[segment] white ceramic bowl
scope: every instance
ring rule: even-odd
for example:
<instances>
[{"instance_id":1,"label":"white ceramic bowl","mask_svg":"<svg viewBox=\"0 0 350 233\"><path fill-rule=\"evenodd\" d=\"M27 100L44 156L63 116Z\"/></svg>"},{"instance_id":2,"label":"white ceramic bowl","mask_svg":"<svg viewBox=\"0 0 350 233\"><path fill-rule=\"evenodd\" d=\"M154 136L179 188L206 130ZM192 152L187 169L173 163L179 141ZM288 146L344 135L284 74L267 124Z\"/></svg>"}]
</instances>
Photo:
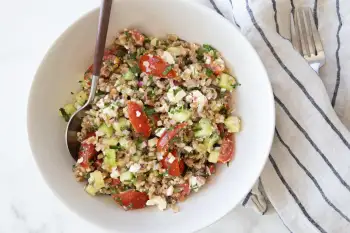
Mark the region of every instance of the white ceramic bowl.
<instances>
[{"instance_id":1,"label":"white ceramic bowl","mask_svg":"<svg viewBox=\"0 0 350 233\"><path fill-rule=\"evenodd\" d=\"M66 148L64 138L66 124L58 114L58 109L71 98L70 92L78 89L78 81L88 66L92 63L99 11L95 9L81 18L63 33L53 45L43 60L37 72L31 89L28 107L28 132L33 155L41 172L47 183L57 196L73 211L85 219L111 231L122 232L182 232L192 232L209 225L223 216L239 203L252 186L261 172L269 153L274 131L275 116L272 90L265 69L253 48L235 27L215 12L203 6L183 0L130 0L126 1L114 1L109 28L108 44L112 42L116 32L128 27L138 28L148 35L164 36L168 33L175 33L187 41L211 44L222 52L241 84L237 92L237 110L243 121L243 130L236 138L237 146L235 159L229 167L225 165L221 166L211 182L180 205L181 212L175 214L171 211L160 212L155 208L148 208L136 211L125 211L114 203L111 198L94 198L85 193L82 184L76 182L72 173L72 166L74 162Z\"/></svg>"}]
</instances>

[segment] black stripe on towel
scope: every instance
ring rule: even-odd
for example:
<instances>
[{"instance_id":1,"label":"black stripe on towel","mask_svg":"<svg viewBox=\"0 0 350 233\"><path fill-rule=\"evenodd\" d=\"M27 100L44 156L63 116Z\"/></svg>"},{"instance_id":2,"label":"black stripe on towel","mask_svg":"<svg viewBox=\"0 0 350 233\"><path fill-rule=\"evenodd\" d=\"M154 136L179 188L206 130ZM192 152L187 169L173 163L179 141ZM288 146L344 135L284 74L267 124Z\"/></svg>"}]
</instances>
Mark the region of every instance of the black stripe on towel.
<instances>
[{"instance_id":1,"label":"black stripe on towel","mask_svg":"<svg viewBox=\"0 0 350 233\"><path fill-rule=\"evenodd\" d=\"M313 141L305 130L300 125L292 115L285 105L282 102L277 96L275 96L275 100L277 103L284 111L291 120L295 125L301 132L305 137L307 140L316 151L322 158L331 170L333 173L338 179L343 186L346 187L347 190L350 191L350 187L346 182L340 175L329 161L325 155L324 154Z\"/></svg>"},{"instance_id":2,"label":"black stripe on towel","mask_svg":"<svg viewBox=\"0 0 350 233\"><path fill-rule=\"evenodd\" d=\"M331 121L325 113L315 101L302 84L292 73L284 64L281 59L277 54L270 42L268 40L265 34L261 28L257 23L253 13L250 7L249 6L248 0L246 0L246 8L250 16L252 22L257 30L275 58L280 65L290 77L299 87L311 103L318 111L327 123L338 136L348 149L350 150L350 144L344 137Z\"/></svg>"},{"instance_id":3,"label":"black stripe on towel","mask_svg":"<svg viewBox=\"0 0 350 233\"><path fill-rule=\"evenodd\" d=\"M342 28L342 19L340 14L339 5L339 0L337 0L336 3L336 8L338 20L339 24L338 23L338 28L336 36L337 42L336 56L337 72L336 83L335 88L332 99L332 106L334 107L336 103L336 100L340 83L341 66L340 65L339 52L341 44L340 43L340 36L339 36L341 28Z\"/></svg>"},{"instance_id":4,"label":"black stripe on towel","mask_svg":"<svg viewBox=\"0 0 350 233\"><path fill-rule=\"evenodd\" d=\"M233 12L232 12L234 22L239 29L241 28L239 24L237 22ZM233 11L233 7L232 0L229 0L229 1L231 5L232 11Z\"/></svg>"},{"instance_id":5,"label":"black stripe on towel","mask_svg":"<svg viewBox=\"0 0 350 233\"><path fill-rule=\"evenodd\" d=\"M220 11L216 4L214 0L209 0L216 12L220 14L220 15L224 17L223 13Z\"/></svg>"},{"instance_id":6,"label":"black stripe on towel","mask_svg":"<svg viewBox=\"0 0 350 233\"><path fill-rule=\"evenodd\" d=\"M252 194L251 189L244 199L242 203L243 206L245 206L250 198Z\"/></svg>"},{"instance_id":7,"label":"black stripe on towel","mask_svg":"<svg viewBox=\"0 0 350 233\"><path fill-rule=\"evenodd\" d=\"M290 0L291 10L291 11L294 15L295 8L294 1L292 0Z\"/></svg>"},{"instance_id":8,"label":"black stripe on towel","mask_svg":"<svg viewBox=\"0 0 350 233\"><path fill-rule=\"evenodd\" d=\"M316 27L318 30L318 15L317 11L318 5L318 0L315 0L314 5L313 13Z\"/></svg>"},{"instance_id":9,"label":"black stripe on towel","mask_svg":"<svg viewBox=\"0 0 350 233\"><path fill-rule=\"evenodd\" d=\"M291 188L282 175L276 163L271 155L270 154L269 159L270 161L279 178L289 193L293 198L296 203L297 204L304 215L312 225L314 225L320 232L325 233L327 232L312 218L306 210L304 206L303 206L298 198ZM249 0L245 0L247 1Z\"/></svg>"},{"instance_id":10,"label":"black stripe on towel","mask_svg":"<svg viewBox=\"0 0 350 233\"><path fill-rule=\"evenodd\" d=\"M326 196L319 184L315 178L308 170L299 160L288 145L287 145L281 137L276 127L275 132L277 137L283 146L286 148L290 155L291 155L298 165L306 174L311 180L319 191L324 200L325 200L330 207L331 207L348 222L350 222L350 219L335 206L334 205Z\"/></svg>"},{"instance_id":11,"label":"black stripe on towel","mask_svg":"<svg viewBox=\"0 0 350 233\"><path fill-rule=\"evenodd\" d=\"M279 26L277 17L277 13L276 0L272 0L272 4L274 12L274 18L276 30L276 31L279 35Z\"/></svg>"}]
</instances>

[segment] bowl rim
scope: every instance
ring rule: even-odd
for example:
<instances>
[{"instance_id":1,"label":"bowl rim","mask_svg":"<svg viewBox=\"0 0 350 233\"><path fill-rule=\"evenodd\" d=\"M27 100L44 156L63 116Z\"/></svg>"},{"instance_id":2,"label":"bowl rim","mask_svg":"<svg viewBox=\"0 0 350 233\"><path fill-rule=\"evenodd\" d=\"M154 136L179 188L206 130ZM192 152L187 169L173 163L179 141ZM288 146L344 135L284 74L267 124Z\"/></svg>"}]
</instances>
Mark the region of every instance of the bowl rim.
<instances>
[{"instance_id":1,"label":"bowl rim","mask_svg":"<svg viewBox=\"0 0 350 233\"><path fill-rule=\"evenodd\" d=\"M100 9L100 6L96 6L79 16L54 40L46 51L37 68L31 84L27 102L27 118L26 122L27 126L27 135L30 146L30 149L36 165L46 184L57 198L73 213L83 220L101 228L107 230L92 220L88 222L86 218L79 215L78 211L71 207L59 193L55 190L54 185L50 183L38 161L37 157L33 150L33 143L31 139L32 132L30 124L31 120L31 116L30 112L31 106L35 103L32 101L34 93L33 87L36 83L38 74L42 68L44 62L51 53L53 49L58 43L59 41L72 31L75 26L81 21L87 18L92 14ZM256 181L259 177L263 170L267 161L273 143L275 124L276 126L276 120L273 89L266 69L258 53L249 41L235 25L225 18L220 16L215 10L210 8L199 1L179 0L167 0L181 2L180 4L189 5L194 8L196 8L200 11L203 11L212 17L219 17L222 24L227 24L231 29L236 31L237 35L246 42L248 47L251 49L252 55L257 57L257 64L261 66L263 72L262 77L267 79L266 94L273 107L271 109L271 127L270 132L265 132L269 139L268 140L268 152L260 154L265 156L263 161L260 166L260 168L256 170L256 179L248 186L252 187L246 192L248 193L254 185ZM226 212L222 212L219 217L203 224L197 226L194 231L196 232L207 227L212 225L221 219L234 209L238 205L240 201L237 201L237 203L233 205ZM113 0L113 2L120 2L123 0ZM140 0L129 0L129 2L133 1L135 2ZM245 193L241 199L243 199L246 195ZM160 0L153 0L156 1Z\"/></svg>"}]
</instances>

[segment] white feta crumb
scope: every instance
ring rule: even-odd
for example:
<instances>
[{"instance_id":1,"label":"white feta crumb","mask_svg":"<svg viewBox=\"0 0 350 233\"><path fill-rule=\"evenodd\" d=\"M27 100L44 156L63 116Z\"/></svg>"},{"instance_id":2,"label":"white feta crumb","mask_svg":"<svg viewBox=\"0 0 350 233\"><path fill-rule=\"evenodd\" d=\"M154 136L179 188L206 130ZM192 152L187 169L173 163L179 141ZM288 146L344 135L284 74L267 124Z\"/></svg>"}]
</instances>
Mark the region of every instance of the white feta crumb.
<instances>
[{"instance_id":1,"label":"white feta crumb","mask_svg":"<svg viewBox=\"0 0 350 233\"><path fill-rule=\"evenodd\" d=\"M149 147L153 147L157 144L158 140L158 138L154 137L156 138L153 138L149 140L148 141L148 145Z\"/></svg>"},{"instance_id":2,"label":"white feta crumb","mask_svg":"<svg viewBox=\"0 0 350 233\"><path fill-rule=\"evenodd\" d=\"M111 178L116 179L120 176L120 174L116 167L114 167L113 166L112 171L110 175Z\"/></svg>"},{"instance_id":3,"label":"white feta crumb","mask_svg":"<svg viewBox=\"0 0 350 233\"><path fill-rule=\"evenodd\" d=\"M149 67L150 65L148 61L144 61L143 64L143 65L146 69L146 72L150 72L151 71Z\"/></svg>"},{"instance_id":4,"label":"white feta crumb","mask_svg":"<svg viewBox=\"0 0 350 233\"><path fill-rule=\"evenodd\" d=\"M185 150L190 153L193 149L193 148L189 146L185 146L184 149Z\"/></svg>"},{"instance_id":5,"label":"white feta crumb","mask_svg":"<svg viewBox=\"0 0 350 233\"><path fill-rule=\"evenodd\" d=\"M90 184L94 183L94 179L95 181L94 176L90 175L88 179L88 183Z\"/></svg>"},{"instance_id":6,"label":"white feta crumb","mask_svg":"<svg viewBox=\"0 0 350 233\"><path fill-rule=\"evenodd\" d=\"M159 168L159 163L155 163L153 167L153 170L157 171Z\"/></svg>"},{"instance_id":7,"label":"white feta crumb","mask_svg":"<svg viewBox=\"0 0 350 233\"><path fill-rule=\"evenodd\" d=\"M162 126L162 121L160 119L157 123L157 126Z\"/></svg>"},{"instance_id":8,"label":"white feta crumb","mask_svg":"<svg viewBox=\"0 0 350 233\"><path fill-rule=\"evenodd\" d=\"M140 149L143 149L147 147L147 143L148 142L144 141L139 145Z\"/></svg>"},{"instance_id":9,"label":"white feta crumb","mask_svg":"<svg viewBox=\"0 0 350 233\"><path fill-rule=\"evenodd\" d=\"M140 111L136 111L136 117L140 117L141 116L141 112Z\"/></svg>"},{"instance_id":10,"label":"white feta crumb","mask_svg":"<svg viewBox=\"0 0 350 233\"><path fill-rule=\"evenodd\" d=\"M130 135L130 131L126 130L124 130L123 129L122 134L128 136L126 135Z\"/></svg>"},{"instance_id":11,"label":"white feta crumb","mask_svg":"<svg viewBox=\"0 0 350 233\"><path fill-rule=\"evenodd\" d=\"M157 129L156 129L155 133L157 137L161 137L166 130L166 128L159 128Z\"/></svg>"},{"instance_id":12,"label":"white feta crumb","mask_svg":"<svg viewBox=\"0 0 350 233\"><path fill-rule=\"evenodd\" d=\"M171 165L175 160L176 158L171 154L173 153L169 153L168 156L168 161Z\"/></svg>"},{"instance_id":13,"label":"white feta crumb","mask_svg":"<svg viewBox=\"0 0 350 233\"><path fill-rule=\"evenodd\" d=\"M113 107L106 107L108 108L104 108L102 112L104 113L102 114L105 114L110 117L116 117L117 115L117 111L113 109L111 108Z\"/></svg>"},{"instance_id":14,"label":"white feta crumb","mask_svg":"<svg viewBox=\"0 0 350 233\"><path fill-rule=\"evenodd\" d=\"M191 188L196 186L197 184L197 178L195 176L191 176L189 180L189 183Z\"/></svg>"},{"instance_id":15,"label":"white feta crumb","mask_svg":"<svg viewBox=\"0 0 350 233\"><path fill-rule=\"evenodd\" d=\"M167 196L171 196L173 194L174 188L175 187L171 186L167 189L166 194Z\"/></svg>"},{"instance_id":16,"label":"white feta crumb","mask_svg":"<svg viewBox=\"0 0 350 233\"><path fill-rule=\"evenodd\" d=\"M141 168L140 164L136 163L134 164L132 164L129 169L130 172L134 173L138 172Z\"/></svg>"},{"instance_id":17,"label":"white feta crumb","mask_svg":"<svg viewBox=\"0 0 350 233\"><path fill-rule=\"evenodd\" d=\"M160 160L164 159L163 158L163 153L161 152L157 152L156 156L157 154L157 159Z\"/></svg>"},{"instance_id":18,"label":"white feta crumb","mask_svg":"<svg viewBox=\"0 0 350 233\"><path fill-rule=\"evenodd\" d=\"M175 61L173 57L169 52L165 51L164 51L161 57L163 57L161 58L169 64L175 64Z\"/></svg>"},{"instance_id":19,"label":"white feta crumb","mask_svg":"<svg viewBox=\"0 0 350 233\"><path fill-rule=\"evenodd\" d=\"M204 56L205 64L210 64L211 62L211 57L209 55L205 54Z\"/></svg>"},{"instance_id":20,"label":"white feta crumb","mask_svg":"<svg viewBox=\"0 0 350 233\"><path fill-rule=\"evenodd\" d=\"M207 98L199 91L197 90L195 90L190 93L190 94L192 97L193 104L194 103L196 103L198 107L198 112L202 112L204 107L208 102ZM187 99L186 100L187 102Z\"/></svg>"},{"instance_id":21,"label":"white feta crumb","mask_svg":"<svg viewBox=\"0 0 350 233\"><path fill-rule=\"evenodd\" d=\"M79 164L83 162L83 157L82 157L77 160L77 164Z\"/></svg>"},{"instance_id":22,"label":"white feta crumb","mask_svg":"<svg viewBox=\"0 0 350 233\"><path fill-rule=\"evenodd\" d=\"M150 206L157 205L158 209L163 211L164 210L166 209L167 205L167 203L165 199L159 196L155 196L153 197L149 200L146 203L147 206Z\"/></svg>"}]
</instances>

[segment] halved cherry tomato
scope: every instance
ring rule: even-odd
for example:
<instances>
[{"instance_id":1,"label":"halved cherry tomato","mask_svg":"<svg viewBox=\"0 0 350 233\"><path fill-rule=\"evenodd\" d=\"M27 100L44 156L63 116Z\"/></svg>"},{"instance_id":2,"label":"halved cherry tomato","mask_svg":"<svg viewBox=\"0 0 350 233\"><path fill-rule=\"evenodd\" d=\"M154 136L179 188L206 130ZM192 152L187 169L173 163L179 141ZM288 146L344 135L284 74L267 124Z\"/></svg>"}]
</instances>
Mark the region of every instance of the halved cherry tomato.
<instances>
[{"instance_id":1,"label":"halved cherry tomato","mask_svg":"<svg viewBox=\"0 0 350 233\"><path fill-rule=\"evenodd\" d=\"M80 166L85 167L83 168L88 168L89 166L89 161L95 156L97 152L96 153L95 146L92 144L83 142L82 144L81 142L80 150L78 154L78 159L83 158L83 160L80 164Z\"/></svg>"},{"instance_id":2,"label":"halved cherry tomato","mask_svg":"<svg viewBox=\"0 0 350 233\"><path fill-rule=\"evenodd\" d=\"M146 74L151 74L159 77L168 78L172 78L176 77L176 72L172 69L168 72L166 71L169 66L170 65L166 62L160 57L155 55L145 54L140 57L140 59L139 66L142 71L148 73Z\"/></svg>"},{"instance_id":3,"label":"halved cherry tomato","mask_svg":"<svg viewBox=\"0 0 350 233\"><path fill-rule=\"evenodd\" d=\"M224 137L220 150L220 152L218 160L219 163L225 163L230 162L233 158L235 150L234 135L233 133L226 133L226 135Z\"/></svg>"},{"instance_id":4,"label":"halved cherry tomato","mask_svg":"<svg viewBox=\"0 0 350 233\"><path fill-rule=\"evenodd\" d=\"M169 153L165 156L161 162L163 168L167 169L168 170L168 174L172 176L181 176L181 175L183 172L185 167L184 162L184 161L180 159L177 155L177 151L175 150L174 149L171 153L175 158L175 159L171 164L169 161L170 157L170 153Z\"/></svg>"},{"instance_id":5,"label":"halved cherry tomato","mask_svg":"<svg viewBox=\"0 0 350 233\"><path fill-rule=\"evenodd\" d=\"M185 197L189 195L191 190L189 185L188 183L184 183L184 184L179 185L182 190L180 194L179 200L182 201L186 198Z\"/></svg>"},{"instance_id":6,"label":"halved cherry tomato","mask_svg":"<svg viewBox=\"0 0 350 233\"><path fill-rule=\"evenodd\" d=\"M109 184L112 186L116 186L120 184L121 182L119 178L116 179L112 178L112 182Z\"/></svg>"},{"instance_id":7,"label":"halved cherry tomato","mask_svg":"<svg viewBox=\"0 0 350 233\"><path fill-rule=\"evenodd\" d=\"M130 101L127 103L128 109L128 113L130 121L136 133L138 133L147 138L150 136L151 132L151 128L147 116L140 105L135 102Z\"/></svg>"},{"instance_id":8,"label":"halved cherry tomato","mask_svg":"<svg viewBox=\"0 0 350 233\"><path fill-rule=\"evenodd\" d=\"M129 32L136 43L138 45L143 45L144 40L145 38L143 34L136 30L130 30Z\"/></svg>"},{"instance_id":9,"label":"halved cherry tomato","mask_svg":"<svg viewBox=\"0 0 350 233\"><path fill-rule=\"evenodd\" d=\"M213 175L211 174L215 174L216 170L215 164L209 164L208 166L210 174Z\"/></svg>"},{"instance_id":10,"label":"halved cherry tomato","mask_svg":"<svg viewBox=\"0 0 350 233\"><path fill-rule=\"evenodd\" d=\"M165 151L168 149L170 140L176 136L180 131L183 128L187 126L187 123L186 122L176 125L174 129L166 131L162 135L159 139L157 143L157 149L160 153L160 151Z\"/></svg>"},{"instance_id":11,"label":"halved cherry tomato","mask_svg":"<svg viewBox=\"0 0 350 233\"><path fill-rule=\"evenodd\" d=\"M114 194L113 193L112 198L126 210L139 209L144 208L146 205L147 200L149 199L147 194L145 193L134 190L129 190L118 194Z\"/></svg>"}]
</instances>

